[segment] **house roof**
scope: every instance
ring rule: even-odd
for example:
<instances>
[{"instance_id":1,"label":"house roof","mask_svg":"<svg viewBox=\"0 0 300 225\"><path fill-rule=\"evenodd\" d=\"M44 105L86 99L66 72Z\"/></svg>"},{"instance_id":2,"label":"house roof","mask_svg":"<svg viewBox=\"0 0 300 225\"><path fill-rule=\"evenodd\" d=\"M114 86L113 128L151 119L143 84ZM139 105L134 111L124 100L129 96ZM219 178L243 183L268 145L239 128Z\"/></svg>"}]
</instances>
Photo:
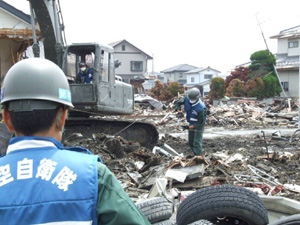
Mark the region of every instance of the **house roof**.
<instances>
[{"instance_id":1,"label":"house roof","mask_svg":"<svg viewBox=\"0 0 300 225\"><path fill-rule=\"evenodd\" d=\"M210 69L208 70L213 70L219 73L221 72L215 69L209 67L209 66L206 68L198 68L185 72L185 74L196 73L200 73L198 72L204 71Z\"/></svg>"},{"instance_id":2,"label":"house roof","mask_svg":"<svg viewBox=\"0 0 300 225\"><path fill-rule=\"evenodd\" d=\"M161 73L165 73L178 72L185 72L198 68L198 67L193 66L186 64L182 64L175 66L165 70L161 71Z\"/></svg>"},{"instance_id":3,"label":"house roof","mask_svg":"<svg viewBox=\"0 0 300 225\"><path fill-rule=\"evenodd\" d=\"M211 83L211 80L208 80L204 81L200 83L186 84L183 86L187 87L202 86L206 85Z\"/></svg>"},{"instance_id":4,"label":"house roof","mask_svg":"<svg viewBox=\"0 0 300 225\"><path fill-rule=\"evenodd\" d=\"M287 29L280 31L280 33L276 35L270 37L270 38L277 39L294 38L299 38L300 36L300 25L298 26L297 26Z\"/></svg>"},{"instance_id":5,"label":"house roof","mask_svg":"<svg viewBox=\"0 0 300 225\"><path fill-rule=\"evenodd\" d=\"M276 57L276 68L279 69L297 69L298 71L299 63L299 56L289 56L286 54L277 54Z\"/></svg>"},{"instance_id":6,"label":"house roof","mask_svg":"<svg viewBox=\"0 0 300 225\"><path fill-rule=\"evenodd\" d=\"M3 10L7 11L12 14L24 21L28 23L29 24L31 24L31 20L30 15L26 14L23 12L19 10L7 3L2 0L0 0L0 8L5 9Z\"/></svg>"},{"instance_id":7,"label":"house roof","mask_svg":"<svg viewBox=\"0 0 300 225\"><path fill-rule=\"evenodd\" d=\"M151 56L146 53L135 46L126 40L124 39L119 41L118 41L108 44L111 46L115 48L115 47L124 43L129 45L141 52L147 56L147 59L153 59Z\"/></svg>"}]
</instances>

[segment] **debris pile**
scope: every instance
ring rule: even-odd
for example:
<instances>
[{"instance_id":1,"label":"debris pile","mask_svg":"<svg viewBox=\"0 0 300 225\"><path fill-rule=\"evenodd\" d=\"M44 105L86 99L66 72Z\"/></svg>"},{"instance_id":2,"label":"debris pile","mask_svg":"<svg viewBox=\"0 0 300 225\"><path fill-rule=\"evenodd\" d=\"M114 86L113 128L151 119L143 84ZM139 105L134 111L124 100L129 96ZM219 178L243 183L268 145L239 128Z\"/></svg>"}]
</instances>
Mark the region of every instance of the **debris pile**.
<instances>
[{"instance_id":1,"label":"debris pile","mask_svg":"<svg viewBox=\"0 0 300 225\"><path fill-rule=\"evenodd\" d=\"M300 155L300 148L299 137L295 134L292 141L289 137L274 135L268 137L268 152L266 148L266 143L263 135L256 136L249 138L239 138L221 137L217 139L204 139L203 145L206 153L202 156L193 156L186 141L180 138L176 138L170 135L165 135L153 149L147 149L141 146L137 143L127 141L120 137L113 137L103 134L97 134L89 139L81 139L80 135L76 135L79 139L66 139L65 146L78 145L87 148L95 154L99 155L110 170L116 175L131 198L136 201L142 196L146 196L153 195L152 190L158 179L162 178L167 179L167 189L177 189L181 191L193 190L212 185L227 184L233 184L247 187L260 194L282 196L300 201L299 189L300 171L299 163Z\"/></svg>"},{"instance_id":2,"label":"debris pile","mask_svg":"<svg viewBox=\"0 0 300 225\"><path fill-rule=\"evenodd\" d=\"M239 99L230 101L227 99L219 101L216 106L210 105L206 99L202 99L208 109L207 122L207 126L219 127L223 127L227 129L260 129L270 127L279 127L296 128L298 120L298 108L297 99L281 99L280 98L273 100L269 100L259 101L251 99ZM123 117L152 123L156 125L160 133L178 132L182 131L181 126L186 124L183 112L174 112L174 106L179 98L175 98L170 101L163 103L163 110L158 110L151 106L145 107L145 105L136 104L136 109L134 115L130 116L120 116Z\"/></svg>"},{"instance_id":3,"label":"debris pile","mask_svg":"<svg viewBox=\"0 0 300 225\"><path fill-rule=\"evenodd\" d=\"M156 146L150 148L146 148L136 143L117 136L112 136L101 133L95 134L90 138L82 138L80 134L75 134L65 139L65 146L81 146L100 156L108 168L116 175L131 198L136 202L141 198L160 196L166 190L177 193L196 190L207 186L223 184L233 184L248 188L259 194L269 196L281 196L300 201L300 168L299 164L300 154L300 134L299 129L292 133L297 126L298 114L298 106L291 100L276 100L272 102L263 102L244 100L240 100L233 104L224 104L220 102L217 107L207 104L208 110L207 124L204 132L211 132L209 128L218 129L224 129L224 134L215 138L203 138L204 155L195 157L189 147L186 139L182 138L188 131L181 129L185 123L184 113L172 110L177 99L163 103L163 109L156 109L152 105L147 107L144 103L137 107L134 116L120 116L127 119L140 120L156 125L161 137ZM258 130L260 134L248 135L226 135L234 130L242 133L247 129ZM288 135L282 135L279 129L287 129L291 131ZM272 130L272 134L265 133L264 129ZM159 189L165 185L165 190ZM173 133L180 133L176 137Z\"/></svg>"}]
</instances>

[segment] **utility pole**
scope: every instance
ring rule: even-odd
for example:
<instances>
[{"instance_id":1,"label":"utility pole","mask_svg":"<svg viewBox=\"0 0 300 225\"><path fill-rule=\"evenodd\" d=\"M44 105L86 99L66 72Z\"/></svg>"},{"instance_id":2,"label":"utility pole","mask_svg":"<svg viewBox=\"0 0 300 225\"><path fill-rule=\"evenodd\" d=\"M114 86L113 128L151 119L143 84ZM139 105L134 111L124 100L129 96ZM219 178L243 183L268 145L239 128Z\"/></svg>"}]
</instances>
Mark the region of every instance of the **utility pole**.
<instances>
[{"instance_id":1,"label":"utility pole","mask_svg":"<svg viewBox=\"0 0 300 225\"><path fill-rule=\"evenodd\" d=\"M300 36L298 39L298 50L299 58L298 65L298 69L299 77L298 75L299 83L298 98L299 103L298 106L298 129L300 129Z\"/></svg>"},{"instance_id":2,"label":"utility pole","mask_svg":"<svg viewBox=\"0 0 300 225\"><path fill-rule=\"evenodd\" d=\"M282 85L281 81L279 76L275 65L273 63L273 68L275 72L277 77L283 93L285 98L287 97ZM264 34L261 27L260 23L258 19L257 15L256 13L256 18L260 29L261 31L262 36L265 43L267 49L270 55L271 55L271 53L268 47Z\"/></svg>"},{"instance_id":3,"label":"utility pole","mask_svg":"<svg viewBox=\"0 0 300 225\"><path fill-rule=\"evenodd\" d=\"M154 75L154 54L152 52L152 75Z\"/></svg>"}]
</instances>

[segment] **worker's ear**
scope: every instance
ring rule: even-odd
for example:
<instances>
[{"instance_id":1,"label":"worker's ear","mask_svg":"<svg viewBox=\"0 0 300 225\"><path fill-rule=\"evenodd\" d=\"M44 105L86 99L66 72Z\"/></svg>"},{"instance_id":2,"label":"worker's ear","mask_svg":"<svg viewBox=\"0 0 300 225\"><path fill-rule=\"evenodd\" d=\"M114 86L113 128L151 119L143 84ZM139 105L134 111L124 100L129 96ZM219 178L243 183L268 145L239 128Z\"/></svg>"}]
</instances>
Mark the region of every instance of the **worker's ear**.
<instances>
[{"instance_id":1,"label":"worker's ear","mask_svg":"<svg viewBox=\"0 0 300 225\"><path fill-rule=\"evenodd\" d=\"M9 131L14 132L14 128L12 124L10 116L10 112L6 109L4 109L2 113L2 115L4 123Z\"/></svg>"},{"instance_id":2,"label":"worker's ear","mask_svg":"<svg viewBox=\"0 0 300 225\"><path fill-rule=\"evenodd\" d=\"M62 132L64 128L66 119L67 119L68 114L68 110L66 109L62 110L59 110L56 121L56 126L58 130Z\"/></svg>"}]
</instances>

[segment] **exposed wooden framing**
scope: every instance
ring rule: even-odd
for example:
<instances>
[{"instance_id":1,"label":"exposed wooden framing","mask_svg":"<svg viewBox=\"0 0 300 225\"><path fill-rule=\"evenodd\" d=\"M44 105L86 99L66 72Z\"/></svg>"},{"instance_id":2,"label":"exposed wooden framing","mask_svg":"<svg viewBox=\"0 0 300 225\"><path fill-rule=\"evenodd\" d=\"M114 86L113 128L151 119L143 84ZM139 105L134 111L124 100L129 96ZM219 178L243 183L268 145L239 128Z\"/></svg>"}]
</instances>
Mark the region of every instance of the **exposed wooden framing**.
<instances>
[{"instance_id":1,"label":"exposed wooden framing","mask_svg":"<svg viewBox=\"0 0 300 225\"><path fill-rule=\"evenodd\" d=\"M32 36L32 30L30 29L12 29L6 28L4 29L0 29L0 37L3 36L21 36L25 37ZM40 34L40 31L37 31L37 35L39 38Z\"/></svg>"}]
</instances>

